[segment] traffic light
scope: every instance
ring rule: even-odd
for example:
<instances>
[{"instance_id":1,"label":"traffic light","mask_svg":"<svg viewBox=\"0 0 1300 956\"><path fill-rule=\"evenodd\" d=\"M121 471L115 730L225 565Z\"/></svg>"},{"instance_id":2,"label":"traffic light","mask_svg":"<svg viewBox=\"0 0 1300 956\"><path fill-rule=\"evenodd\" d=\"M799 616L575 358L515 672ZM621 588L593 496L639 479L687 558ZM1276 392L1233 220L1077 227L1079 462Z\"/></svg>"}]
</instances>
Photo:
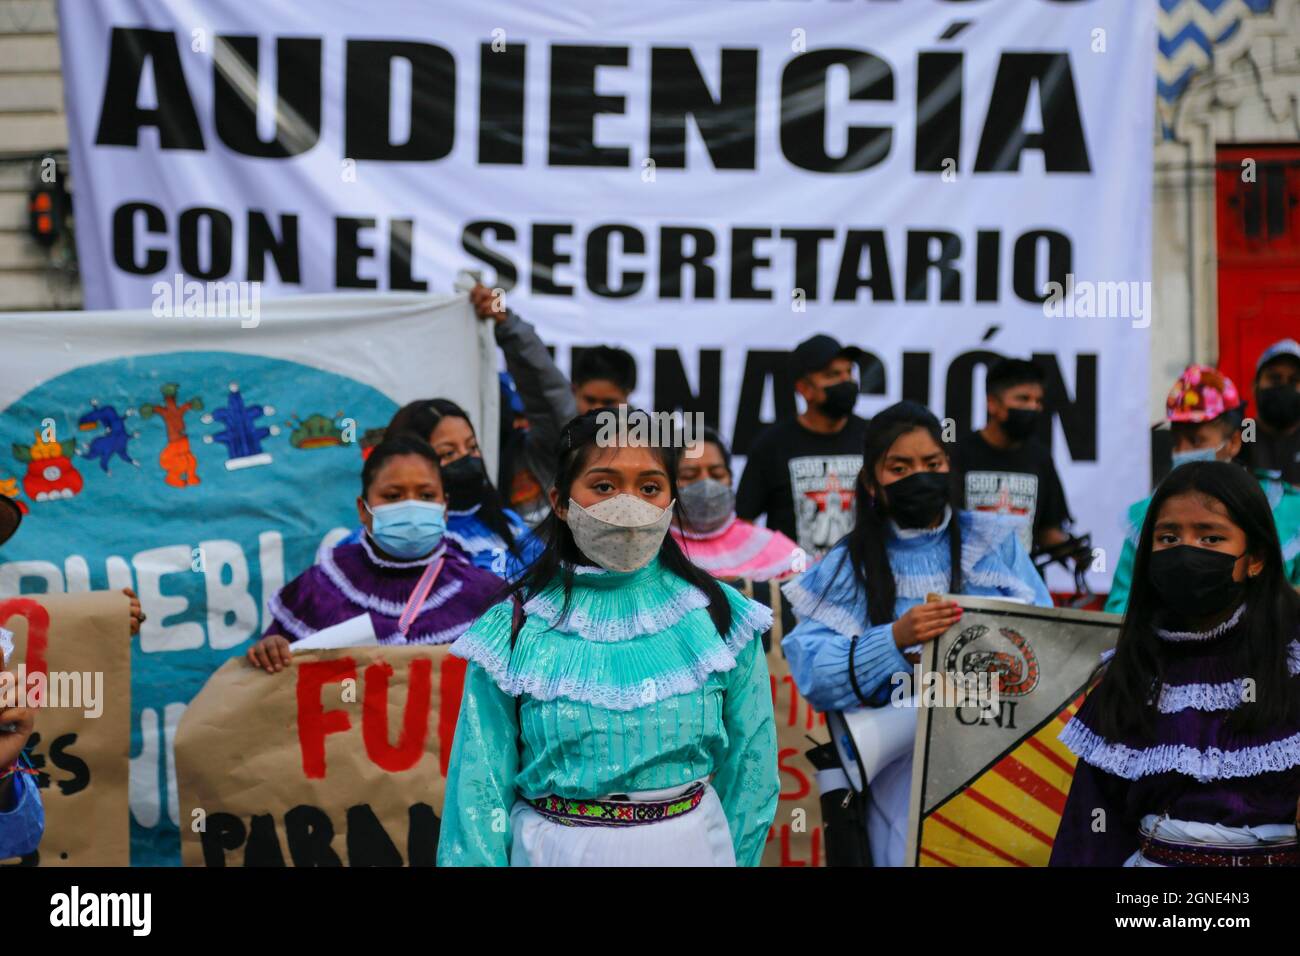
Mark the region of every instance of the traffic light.
<instances>
[{"instance_id":1,"label":"traffic light","mask_svg":"<svg viewBox=\"0 0 1300 956\"><path fill-rule=\"evenodd\" d=\"M47 247L52 246L63 234L69 205L69 198L63 183L63 177L58 171L56 161L53 157L45 157L39 165L36 183L29 195L29 232L36 242Z\"/></svg>"}]
</instances>

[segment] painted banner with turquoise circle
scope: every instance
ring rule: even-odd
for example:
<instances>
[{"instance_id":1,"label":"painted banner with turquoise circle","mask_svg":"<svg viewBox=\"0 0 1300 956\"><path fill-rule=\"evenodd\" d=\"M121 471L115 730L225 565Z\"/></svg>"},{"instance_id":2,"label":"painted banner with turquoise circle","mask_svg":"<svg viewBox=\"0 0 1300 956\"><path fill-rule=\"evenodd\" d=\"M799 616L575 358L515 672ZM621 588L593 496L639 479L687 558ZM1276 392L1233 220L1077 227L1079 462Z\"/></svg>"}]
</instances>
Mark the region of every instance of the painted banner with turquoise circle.
<instances>
[{"instance_id":1,"label":"painted banner with turquoise circle","mask_svg":"<svg viewBox=\"0 0 1300 956\"><path fill-rule=\"evenodd\" d=\"M133 865L179 864L179 825L171 740L185 706L226 658L243 653L266 626L265 601L276 589L309 566L318 547L333 531L354 527L363 456L398 406L372 386L294 361L236 352L177 351L97 362L66 371L29 390L0 413L0 492L16 500L26 513L18 533L4 546L0 563L0 594L135 587L149 616L132 647L131 835Z\"/></svg>"}]
</instances>

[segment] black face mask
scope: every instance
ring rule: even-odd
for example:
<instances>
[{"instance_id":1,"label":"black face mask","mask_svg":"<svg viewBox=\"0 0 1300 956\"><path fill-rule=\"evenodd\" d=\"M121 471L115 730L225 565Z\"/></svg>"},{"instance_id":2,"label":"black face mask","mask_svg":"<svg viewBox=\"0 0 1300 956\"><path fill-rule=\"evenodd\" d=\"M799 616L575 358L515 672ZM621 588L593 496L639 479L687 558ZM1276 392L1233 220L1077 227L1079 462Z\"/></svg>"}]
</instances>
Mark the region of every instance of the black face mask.
<instances>
[{"instance_id":1,"label":"black face mask","mask_svg":"<svg viewBox=\"0 0 1300 956\"><path fill-rule=\"evenodd\" d=\"M1174 547L1150 552L1147 578L1164 603L1173 612L1192 617L1210 617L1226 611L1241 601L1244 591L1244 583L1233 580L1233 568L1241 556L1188 545Z\"/></svg>"},{"instance_id":2,"label":"black face mask","mask_svg":"<svg viewBox=\"0 0 1300 956\"><path fill-rule=\"evenodd\" d=\"M466 455L441 467L443 485L449 498L451 507L459 510L473 507L482 502L489 484L482 458L470 455Z\"/></svg>"},{"instance_id":3,"label":"black face mask","mask_svg":"<svg viewBox=\"0 0 1300 956\"><path fill-rule=\"evenodd\" d=\"M1001 428L1006 435L1014 441L1024 441L1036 433L1039 423L1042 418L1043 412L1035 409L1017 408L1009 408L1007 419L1001 423Z\"/></svg>"},{"instance_id":4,"label":"black face mask","mask_svg":"<svg viewBox=\"0 0 1300 956\"><path fill-rule=\"evenodd\" d=\"M885 501L884 512L902 528L925 528L931 526L940 518L950 501L950 474L937 472L917 472L887 486L883 490Z\"/></svg>"},{"instance_id":5,"label":"black face mask","mask_svg":"<svg viewBox=\"0 0 1300 956\"><path fill-rule=\"evenodd\" d=\"M851 414L855 405L859 392L858 384L853 381L844 381L825 389L826 397L819 407L820 411L828 417L834 419L845 418Z\"/></svg>"},{"instance_id":6,"label":"black face mask","mask_svg":"<svg viewBox=\"0 0 1300 956\"><path fill-rule=\"evenodd\" d=\"M1288 385L1279 385L1260 390L1257 395L1259 414L1265 423L1278 430L1286 430L1300 420L1300 391Z\"/></svg>"}]
</instances>

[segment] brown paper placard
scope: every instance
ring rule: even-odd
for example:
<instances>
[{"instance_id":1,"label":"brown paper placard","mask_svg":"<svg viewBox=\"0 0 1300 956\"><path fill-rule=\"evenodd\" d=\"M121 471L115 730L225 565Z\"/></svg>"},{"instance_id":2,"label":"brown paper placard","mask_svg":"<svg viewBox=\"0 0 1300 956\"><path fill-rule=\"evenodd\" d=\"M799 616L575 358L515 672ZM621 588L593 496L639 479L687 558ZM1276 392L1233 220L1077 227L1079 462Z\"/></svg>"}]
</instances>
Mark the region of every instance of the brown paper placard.
<instances>
[{"instance_id":1,"label":"brown paper placard","mask_svg":"<svg viewBox=\"0 0 1300 956\"><path fill-rule=\"evenodd\" d=\"M822 743L830 740L824 715L817 712L799 693L787 662L780 650L778 637L767 655L767 660L773 695L774 718L776 723L780 794L776 814L761 861L761 866L790 867L825 865L820 795L813 766L804 754L815 746L809 736Z\"/></svg>"},{"instance_id":2,"label":"brown paper placard","mask_svg":"<svg viewBox=\"0 0 1300 956\"><path fill-rule=\"evenodd\" d=\"M451 656L444 646L353 648L295 654L290 668L271 675L238 658L226 661L187 708L176 734L175 757L181 813L182 861L186 866L295 865L434 865L447 766L465 675L465 661Z\"/></svg>"},{"instance_id":3,"label":"brown paper placard","mask_svg":"<svg viewBox=\"0 0 1300 956\"><path fill-rule=\"evenodd\" d=\"M794 625L793 616L784 600L778 581L757 582L745 579L729 581L749 598L769 607L773 614L773 626L763 637L769 674L777 734L777 755L780 793L774 822L769 830L760 866L769 867L824 866L823 825L819 791L813 766L805 755L815 745L810 736L820 744L829 740L825 717L813 709L799 692L781 648L781 642L788 628Z\"/></svg>"},{"instance_id":4,"label":"brown paper placard","mask_svg":"<svg viewBox=\"0 0 1300 956\"><path fill-rule=\"evenodd\" d=\"M441 817L446 772L464 678L464 662L448 654L446 647L372 647L298 654L289 670L271 676L236 658L225 663L188 707L177 731L175 750L182 823L183 865L352 865L348 836L351 820L366 827L368 839L356 845L364 861L431 865L437 851L430 815ZM762 860L764 866L824 866L819 797L813 769L804 754L812 745L807 735L826 740L825 720L799 695L779 647L767 654L778 734L781 797ZM367 752L363 709L370 667L385 663L393 668L387 694L389 746L396 747L405 716L412 663L424 658L433 676L429 707L423 757L406 769L395 772L381 768ZM323 739L324 777L307 775L321 771L308 744ZM354 700L343 701L342 674L356 678ZM320 711L311 712L312 690L319 690ZM373 729L372 748L382 731ZM315 673L305 681L303 666Z\"/></svg>"},{"instance_id":5,"label":"brown paper placard","mask_svg":"<svg viewBox=\"0 0 1300 956\"><path fill-rule=\"evenodd\" d=\"M39 710L29 744L45 810L46 829L34 861L43 866L127 866L130 862L128 783L131 708L129 600L118 591L75 594L31 595L0 600L0 626L15 633L15 652L8 669L18 674L18 664L25 664L29 674L40 670L48 678L46 705ZM83 675L77 692L94 694L101 709L99 716L86 716L88 699L82 696L79 707L54 706L55 685L71 690L73 672Z\"/></svg>"}]
</instances>

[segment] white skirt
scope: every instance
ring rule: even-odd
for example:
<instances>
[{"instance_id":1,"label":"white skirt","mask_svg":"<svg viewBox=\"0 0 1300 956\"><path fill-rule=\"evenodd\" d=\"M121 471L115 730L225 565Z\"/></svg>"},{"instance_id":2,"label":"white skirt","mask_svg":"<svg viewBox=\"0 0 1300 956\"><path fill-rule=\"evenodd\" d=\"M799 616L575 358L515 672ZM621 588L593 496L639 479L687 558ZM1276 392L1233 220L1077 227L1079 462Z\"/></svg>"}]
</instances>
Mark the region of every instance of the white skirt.
<instances>
[{"instance_id":1,"label":"white skirt","mask_svg":"<svg viewBox=\"0 0 1300 956\"><path fill-rule=\"evenodd\" d=\"M1288 824L1271 824L1249 827L1232 827L1223 825L1178 820L1150 814L1140 820L1140 832L1154 833L1161 838L1179 843L1234 847L1250 847L1286 841L1294 841L1296 837L1296 826ZM1123 863L1124 867L1153 867L1164 868L1164 864L1148 860L1138 849Z\"/></svg>"},{"instance_id":2,"label":"white skirt","mask_svg":"<svg viewBox=\"0 0 1300 956\"><path fill-rule=\"evenodd\" d=\"M679 816L651 823L622 827L588 826L569 826L548 818L523 801L516 802L511 815L512 834L511 865L518 867L707 867L736 865L731 835L720 801L712 787L706 784L703 798L696 808ZM667 790L629 794L632 799L648 802L670 799L689 790L692 784Z\"/></svg>"}]
</instances>

